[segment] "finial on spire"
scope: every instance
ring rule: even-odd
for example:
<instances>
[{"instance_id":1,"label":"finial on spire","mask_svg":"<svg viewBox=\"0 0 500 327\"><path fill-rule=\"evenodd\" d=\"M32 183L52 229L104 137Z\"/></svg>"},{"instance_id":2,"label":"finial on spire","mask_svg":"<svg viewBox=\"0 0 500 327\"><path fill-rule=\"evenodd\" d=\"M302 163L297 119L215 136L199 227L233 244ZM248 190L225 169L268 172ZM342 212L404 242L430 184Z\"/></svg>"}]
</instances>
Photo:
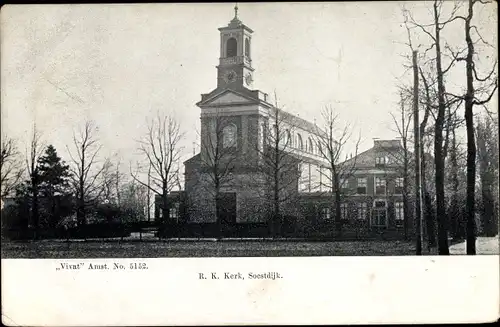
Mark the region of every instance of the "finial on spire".
<instances>
[{"instance_id":1,"label":"finial on spire","mask_svg":"<svg viewBox=\"0 0 500 327\"><path fill-rule=\"evenodd\" d=\"M235 13L235 18L238 18L238 6L236 2L235 5L234 9Z\"/></svg>"}]
</instances>

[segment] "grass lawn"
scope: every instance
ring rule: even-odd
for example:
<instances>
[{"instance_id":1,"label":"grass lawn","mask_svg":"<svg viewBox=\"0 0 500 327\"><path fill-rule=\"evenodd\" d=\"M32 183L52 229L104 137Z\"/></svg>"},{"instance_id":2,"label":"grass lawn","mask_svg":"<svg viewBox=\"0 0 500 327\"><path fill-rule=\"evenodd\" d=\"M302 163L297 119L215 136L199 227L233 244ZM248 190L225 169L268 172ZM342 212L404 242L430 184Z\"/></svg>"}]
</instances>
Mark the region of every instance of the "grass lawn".
<instances>
[{"instance_id":1,"label":"grass lawn","mask_svg":"<svg viewBox=\"0 0 500 327\"><path fill-rule=\"evenodd\" d=\"M40 242L3 242L2 247L2 258L132 258L136 257L145 258L190 257L267 257L290 256L345 256L362 255L366 256L409 255L414 254L414 245L410 243L394 241L323 242L258 241L204 241L188 242L184 241L124 242L102 242L98 241L78 242L38 241Z\"/></svg>"},{"instance_id":2,"label":"grass lawn","mask_svg":"<svg viewBox=\"0 0 500 327\"><path fill-rule=\"evenodd\" d=\"M496 255L500 254L499 248L499 244L500 240L498 236L496 237L478 237L476 243L476 250L477 254L496 254ZM467 243L463 242L450 246L450 254L466 254L466 244Z\"/></svg>"},{"instance_id":3,"label":"grass lawn","mask_svg":"<svg viewBox=\"0 0 500 327\"><path fill-rule=\"evenodd\" d=\"M2 242L2 258L157 258L180 257L268 257L291 256L394 256L415 255L415 246L412 242L394 241L339 241L335 242L273 241L213 241L209 240L199 241L161 241L153 240L141 242L137 241L130 241L121 242L117 240L104 242L100 241L73 241L68 243L64 241L45 240L36 242ZM477 254L499 254L499 238L477 238ZM465 254L465 243L459 243L450 246L450 254Z\"/></svg>"}]
</instances>

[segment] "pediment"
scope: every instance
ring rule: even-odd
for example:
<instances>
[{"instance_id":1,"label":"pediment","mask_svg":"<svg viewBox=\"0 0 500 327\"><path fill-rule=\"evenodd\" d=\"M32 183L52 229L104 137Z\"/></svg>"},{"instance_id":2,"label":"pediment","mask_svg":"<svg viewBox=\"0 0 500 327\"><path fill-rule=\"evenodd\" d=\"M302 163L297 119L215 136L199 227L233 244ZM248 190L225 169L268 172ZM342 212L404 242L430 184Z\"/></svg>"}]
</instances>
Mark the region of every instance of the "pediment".
<instances>
[{"instance_id":1,"label":"pediment","mask_svg":"<svg viewBox=\"0 0 500 327\"><path fill-rule=\"evenodd\" d=\"M225 90L221 92L216 94L205 100L198 103L198 106L204 106L237 105L254 104L258 102L258 100L252 98L246 95L237 92L232 90Z\"/></svg>"}]
</instances>

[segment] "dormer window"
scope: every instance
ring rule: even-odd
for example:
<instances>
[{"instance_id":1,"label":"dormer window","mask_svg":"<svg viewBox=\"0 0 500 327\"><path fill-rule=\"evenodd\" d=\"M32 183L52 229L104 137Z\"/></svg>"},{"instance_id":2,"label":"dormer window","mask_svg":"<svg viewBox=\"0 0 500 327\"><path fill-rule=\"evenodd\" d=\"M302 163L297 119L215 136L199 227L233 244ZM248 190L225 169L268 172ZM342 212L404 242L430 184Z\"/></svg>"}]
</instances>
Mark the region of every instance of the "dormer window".
<instances>
[{"instance_id":1,"label":"dormer window","mask_svg":"<svg viewBox=\"0 0 500 327\"><path fill-rule=\"evenodd\" d=\"M226 57L233 57L237 56L237 40L233 37L232 37L228 39L226 45Z\"/></svg>"},{"instance_id":2,"label":"dormer window","mask_svg":"<svg viewBox=\"0 0 500 327\"><path fill-rule=\"evenodd\" d=\"M377 157L375 159L375 165L378 166L385 166L388 162L387 157L383 155L377 155Z\"/></svg>"}]
</instances>

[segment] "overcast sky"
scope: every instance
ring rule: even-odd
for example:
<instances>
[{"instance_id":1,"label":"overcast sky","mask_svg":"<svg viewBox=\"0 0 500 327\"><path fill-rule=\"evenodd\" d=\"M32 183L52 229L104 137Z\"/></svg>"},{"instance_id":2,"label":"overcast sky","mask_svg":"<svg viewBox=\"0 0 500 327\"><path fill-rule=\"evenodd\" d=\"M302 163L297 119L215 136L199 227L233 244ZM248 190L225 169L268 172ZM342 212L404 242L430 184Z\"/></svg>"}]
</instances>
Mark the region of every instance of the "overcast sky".
<instances>
[{"instance_id":1,"label":"overcast sky","mask_svg":"<svg viewBox=\"0 0 500 327\"><path fill-rule=\"evenodd\" d=\"M99 125L99 136L105 147L104 155L118 151L126 163L130 160L137 147L135 140L145 133L146 119L158 111L176 115L185 133L185 160L192 154L192 144L197 138L200 109L195 106L202 93L208 93L216 87L216 67L219 56L219 28L227 25L234 15L233 3L213 4L69 5L31 5L3 7L1 19L1 74L2 133L18 139L23 148L33 122L37 122L46 144L54 144L64 159L69 161L64 145L71 144L72 131L89 117ZM331 3L279 3L239 4L239 18L254 31L252 53L254 69L254 87L272 95L276 90L280 103L286 110L320 124L320 112L327 105L332 105L339 113L342 120L351 122L362 135L362 150L372 147L372 138L392 138L398 135L390 129L390 112L397 109L398 96L397 91L398 79L403 77L408 49L404 44L408 36L402 22L401 3L395 2ZM478 4L477 14L479 27L489 41L496 44L496 5L482 10ZM429 4L409 2L405 5L414 11L416 17L429 17ZM463 32L458 23L456 28L447 32L449 39L462 38ZM458 80L463 81L463 70L458 72Z\"/></svg>"}]
</instances>

